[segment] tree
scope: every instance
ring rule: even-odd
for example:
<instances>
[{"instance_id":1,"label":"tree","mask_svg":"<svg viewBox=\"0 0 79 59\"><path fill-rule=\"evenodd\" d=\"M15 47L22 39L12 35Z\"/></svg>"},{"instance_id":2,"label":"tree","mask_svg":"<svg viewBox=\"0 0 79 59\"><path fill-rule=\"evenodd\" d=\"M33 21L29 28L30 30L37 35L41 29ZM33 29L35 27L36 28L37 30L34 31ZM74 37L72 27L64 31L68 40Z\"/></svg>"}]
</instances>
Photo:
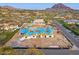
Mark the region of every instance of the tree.
<instances>
[{"instance_id":1,"label":"tree","mask_svg":"<svg viewBox=\"0 0 79 59\"><path fill-rule=\"evenodd\" d=\"M34 48L28 48L26 51L27 54L30 55L43 55L43 52L42 51L38 49L33 47Z\"/></svg>"},{"instance_id":2,"label":"tree","mask_svg":"<svg viewBox=\"0 0 79 59\"><path fill-rule=\"evenodd\" d=\"M14 54L14 49L10 48L12 47L3 46L5 47L0 47L0 54L3 55L10 55Z\"/></svg>"}]
</instances>

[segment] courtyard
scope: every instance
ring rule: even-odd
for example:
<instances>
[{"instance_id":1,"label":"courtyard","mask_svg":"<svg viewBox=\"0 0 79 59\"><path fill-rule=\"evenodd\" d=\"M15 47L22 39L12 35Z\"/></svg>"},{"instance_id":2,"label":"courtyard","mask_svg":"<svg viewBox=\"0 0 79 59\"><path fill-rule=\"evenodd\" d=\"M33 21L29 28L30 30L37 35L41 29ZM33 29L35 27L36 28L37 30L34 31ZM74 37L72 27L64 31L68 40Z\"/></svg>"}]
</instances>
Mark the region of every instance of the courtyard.
<instances>
[{"instance_id":1,"label":"courtyard","mask_svg":"<svg viewBox=\"0 0 79 59\"><path fill-rule=\"evenodd\" d=\"M4 45L14 47L26 48L30 47L43 48L71 48L72 46L72 44L67 40L69 39L65 38L65 36L60 32L58 32L57 27L55 27L48 25L44 24L44 21L38 22L39 21L35 21L33 25L31 26L31 32L27 31L30 30L26 28L28 28L28 25L24 24L22 26L21 30L20 30L12 37L10 41L9 41ZM45 31L47 30L44 28L48 28L47 34ZM36 31L37 32L33 32L32 30ZM39 24L42 23L41 25Z\"/></svg>"}]
</instances>

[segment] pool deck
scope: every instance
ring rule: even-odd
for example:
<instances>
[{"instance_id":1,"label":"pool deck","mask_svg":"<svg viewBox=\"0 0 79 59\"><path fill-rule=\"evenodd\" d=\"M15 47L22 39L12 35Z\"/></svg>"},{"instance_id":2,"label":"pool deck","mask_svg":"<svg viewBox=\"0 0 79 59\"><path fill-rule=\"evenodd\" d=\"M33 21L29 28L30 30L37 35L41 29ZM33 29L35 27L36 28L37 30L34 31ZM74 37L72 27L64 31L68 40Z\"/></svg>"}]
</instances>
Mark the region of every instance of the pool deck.
<instances>
[{"instance_id":1,"label":"pool deck","mask_svg":"<svg viewBox=\"0 0 79 59\"><path fill-rule=\"evenodd\" d=\"M26 39L23 41L18 40L23 37L22 36L22 35L19 34L19 31L6 43L5 46L18 47L34 47L47 48L71 48L72 47L71 43L67 40L61 32L59 33L58 34L56 28L53 29L55 30L53 34L54 34L54 37L52 38L42 38L30 39ZM25 24L24 24L20 27L25 27L27 25Z\"/></svg>"},{"instance_id":2,"label":"pool deck","mask_svg":"<svg viewBox=\"0 0 79 59\"><path fill-rule=\"evenodd\" d=\"M19 31L21 34L29 36L36 35L37 36L38 34L38 36L42 34L47 35L52 35L54 31L52 27L49 25L45 25L39 26L39 24L37 28L37 25L35 28L34 26L36 25L30 25L32 26L28 26L24 28L21 28Z\"/></svg>"}]
</instances>

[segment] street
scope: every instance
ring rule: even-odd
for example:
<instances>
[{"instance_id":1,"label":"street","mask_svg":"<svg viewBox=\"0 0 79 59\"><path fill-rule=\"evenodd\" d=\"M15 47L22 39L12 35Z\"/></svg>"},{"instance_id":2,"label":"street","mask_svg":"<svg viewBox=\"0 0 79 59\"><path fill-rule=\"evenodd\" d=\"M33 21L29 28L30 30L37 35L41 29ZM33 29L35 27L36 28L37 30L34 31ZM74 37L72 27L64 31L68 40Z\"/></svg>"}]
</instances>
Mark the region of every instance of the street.
<instances>
[{"instance_id":1,"label":"street","mask_svg":"<svg viewBox=\"0 0 79 59\"><path fill-rule=\"evenodd\" d=\"M65 37L69 39L72 43L73 44L75 44L79 49L79 40L75 40L77 39L69 32L67 30L64 26L61 25L63 24L58 23L55 19L54 21L55 23L59 28Z\"/></svg>"}]
</instances>

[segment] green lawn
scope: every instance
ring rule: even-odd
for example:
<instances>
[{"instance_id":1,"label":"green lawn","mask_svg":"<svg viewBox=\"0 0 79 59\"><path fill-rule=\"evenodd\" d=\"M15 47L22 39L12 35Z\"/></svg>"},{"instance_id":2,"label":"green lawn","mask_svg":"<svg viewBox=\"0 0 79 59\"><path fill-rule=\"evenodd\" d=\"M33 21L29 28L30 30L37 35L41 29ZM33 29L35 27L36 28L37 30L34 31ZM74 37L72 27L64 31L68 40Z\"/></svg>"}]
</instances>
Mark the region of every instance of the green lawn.
<instances>
[{"instance_id":1,"label":"green lawn","mask_svg":"<svg viewBox=\"0 0 79 59\"><path fill-rule=\"evenodd\" d=\"M77 30L77 28L73 28L75 29L72 29L72 33L73 32L77 35L79 35L79 27Z\"/></svg>"},{"instance_id":2,"label":"green lawn","mask_svg":"<svg viewBox=\"0 0 79 59\"><path fill-rule=\"evenodd\" d=\"M68 24L62 20L56 20L60 23L63 24L64 27L72 31L74 34L79 35L79 28L72 28L71 29L70 24ZM76 25L75 23L74 25ZM73 25L72 24L72 26L73 26Z\"/></svg>"},{"instance_id":3,"label":"green lawn","mask_svg":"<svg viewBox=\"0 0 79 59\"><path fill-rule=\"evenodd\" d=\"M0 34L0 46L4 45L5 43L11 39L18 30L14 30L16 31L4 31L1 33Z\"/></svg>"}]
</instances>

